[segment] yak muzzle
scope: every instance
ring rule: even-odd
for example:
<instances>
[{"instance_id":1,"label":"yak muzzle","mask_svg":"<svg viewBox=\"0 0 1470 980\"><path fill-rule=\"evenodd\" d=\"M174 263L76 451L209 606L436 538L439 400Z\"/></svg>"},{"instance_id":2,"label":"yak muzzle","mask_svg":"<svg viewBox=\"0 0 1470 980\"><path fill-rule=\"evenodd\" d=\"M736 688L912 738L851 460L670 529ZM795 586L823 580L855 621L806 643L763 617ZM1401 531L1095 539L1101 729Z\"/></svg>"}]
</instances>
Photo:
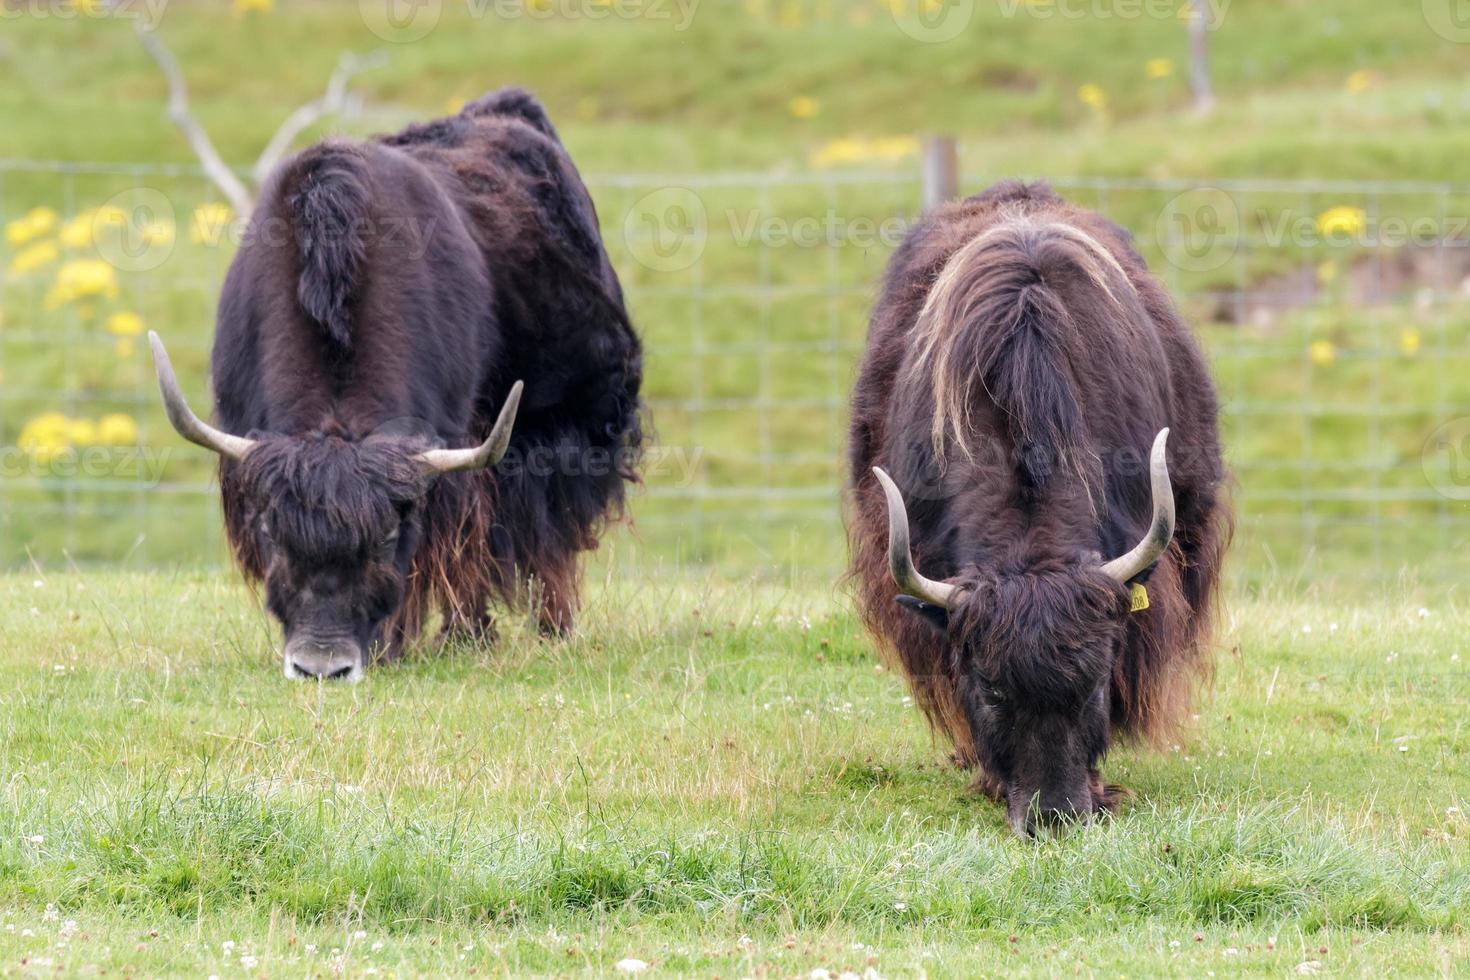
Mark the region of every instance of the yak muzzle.
<instances>
[{"instance_id":1,"label":"yak muzzle","mask_svg":"<svg viewBox=\"0 0 1470 980\"><path fill-rule=\"evenodd\" d=\"M1063 836L1071 828L1086 822L1093 816L1095 809L1089 787L1085 783L1068 792L1042 791L1027 794L1023 791L1008 793L1008 822L1017 835L1031 839Z\"/></svg>"},{"instance_id":2,"label":"yak muzzle","mask_svg":"<svg viewBox=\"0 0 1470 980\"><path fill-rule=\"evenodd\" d=\"M333 642L303 638L287 641L283 657L284 676L293 680L340 680L356 682L362 679L365 663L364 651L354 642L343 641Z\"/></svg>"}]
</instances>

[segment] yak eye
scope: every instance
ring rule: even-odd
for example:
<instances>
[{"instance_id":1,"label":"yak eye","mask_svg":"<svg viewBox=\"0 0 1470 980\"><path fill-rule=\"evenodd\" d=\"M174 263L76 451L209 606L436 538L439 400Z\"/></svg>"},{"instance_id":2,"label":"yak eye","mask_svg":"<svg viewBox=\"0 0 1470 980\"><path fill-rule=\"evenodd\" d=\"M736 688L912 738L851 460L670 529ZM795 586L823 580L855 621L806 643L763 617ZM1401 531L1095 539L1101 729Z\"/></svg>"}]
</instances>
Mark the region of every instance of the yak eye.
<instances>
[{"instance_id":1,"label":"yak eye","mask_svg":"<svg viewBox=\"0 0 1470 980\"><path fill-rule=\"evenodd\" d=\"M378 546L379 550L383 552L387 552L391 551L395 548L399 538L399 533L398 529L394 529L380 539Z\"/></svg>"}]
</instances>

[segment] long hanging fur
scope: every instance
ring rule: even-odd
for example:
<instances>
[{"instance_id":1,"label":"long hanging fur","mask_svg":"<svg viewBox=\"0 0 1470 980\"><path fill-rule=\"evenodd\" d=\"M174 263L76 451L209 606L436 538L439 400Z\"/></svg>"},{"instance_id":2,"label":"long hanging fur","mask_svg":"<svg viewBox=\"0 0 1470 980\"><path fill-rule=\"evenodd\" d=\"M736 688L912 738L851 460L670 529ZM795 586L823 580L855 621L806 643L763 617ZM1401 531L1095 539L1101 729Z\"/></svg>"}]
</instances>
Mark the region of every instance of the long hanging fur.
<instances>
[{"instance_id":1,"label":"long hanging fur","mask_svg":"<svg viewBox=\"0 0 1470 980\"><path fill-rule=\"evenodd\" d=\"M1139 538L1149 519L1148 491L1140 468L1119 472L1119 447L1147 447L1158 428L1171 425L1170 460L1178 511L1176 538L1149 575L1150 614L1127 619L1112 682L1112 721L1117 732L1160 742L1188 717L1191 691L1208 672L1213 603L1232 524L1218 439L1215 394L1197 344L1122 232L1095 214L1067 205L1044 185L1008 183L930 214L900 247L889 266L854 391L850 441L849 574L861 613L886 659L904 671L922 712L968 765L979 758L962 705L966 667L939 633L893 601L896 590L887 569L887 507L870 467L886 466L909 495L916 565L932 578L957 579L991 610L994 630L1066 608L1077 599L1049 588L1068 579L1055 563L1086 548L1115 556Z\"/></svg>"}]
</instances>

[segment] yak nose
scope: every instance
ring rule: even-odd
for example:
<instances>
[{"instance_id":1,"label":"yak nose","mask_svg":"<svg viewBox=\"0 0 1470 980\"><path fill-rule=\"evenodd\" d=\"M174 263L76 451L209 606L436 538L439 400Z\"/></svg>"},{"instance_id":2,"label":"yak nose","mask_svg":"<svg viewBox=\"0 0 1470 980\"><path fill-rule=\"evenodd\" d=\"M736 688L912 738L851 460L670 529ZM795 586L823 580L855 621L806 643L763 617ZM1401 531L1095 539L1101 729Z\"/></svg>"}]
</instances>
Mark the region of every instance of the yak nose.
<instances>
[{"instance_id":1,"label":"yak nose","mask_svg":"<svg viewBox=\"0 0 1470 980\"><path fill-rule=\"evenodd\" d=\"M1020 808L1012 807L1010 824L1019 836L1029 838L1060 837L1087 818L1091 811L1090 793L1085 786L1077 793L1035 793L1026 798L1027 802Z\"/></svg>"},{"instance_id":2,"label":"yak nose","mask_svg":"<svg viewBox=\"0 0 1470 980\"><path fill-rule=\"evenodd\" d=\"M363 672L363 657L359 647L352 643L334 643L307 639L288 642L284 654L284 673L287 678L295 680L343 680L354 682L361 679Z\"/></svg>"}]
</instances>

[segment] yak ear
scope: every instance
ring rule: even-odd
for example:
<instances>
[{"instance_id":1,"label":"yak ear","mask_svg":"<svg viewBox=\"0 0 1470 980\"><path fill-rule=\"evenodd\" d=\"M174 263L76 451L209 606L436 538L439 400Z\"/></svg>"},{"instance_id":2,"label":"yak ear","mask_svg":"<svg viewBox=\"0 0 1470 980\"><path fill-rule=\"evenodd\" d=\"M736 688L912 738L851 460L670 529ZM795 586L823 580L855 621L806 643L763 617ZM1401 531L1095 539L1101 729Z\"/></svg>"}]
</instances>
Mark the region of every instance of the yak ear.
<instances>
[{"instance_id":1,"label":"yak ear","mask_svg":"<svg viewBox=\"0 0 1470 980\"><path fill-rule=\"evenodd\" d=\"M942 633L947 633L948 627L949 613L944 607L928 603L914 597L902 594L895 597L895 601L901 606L918 614L932 626Z\"/></svg>"}]
</instances>

